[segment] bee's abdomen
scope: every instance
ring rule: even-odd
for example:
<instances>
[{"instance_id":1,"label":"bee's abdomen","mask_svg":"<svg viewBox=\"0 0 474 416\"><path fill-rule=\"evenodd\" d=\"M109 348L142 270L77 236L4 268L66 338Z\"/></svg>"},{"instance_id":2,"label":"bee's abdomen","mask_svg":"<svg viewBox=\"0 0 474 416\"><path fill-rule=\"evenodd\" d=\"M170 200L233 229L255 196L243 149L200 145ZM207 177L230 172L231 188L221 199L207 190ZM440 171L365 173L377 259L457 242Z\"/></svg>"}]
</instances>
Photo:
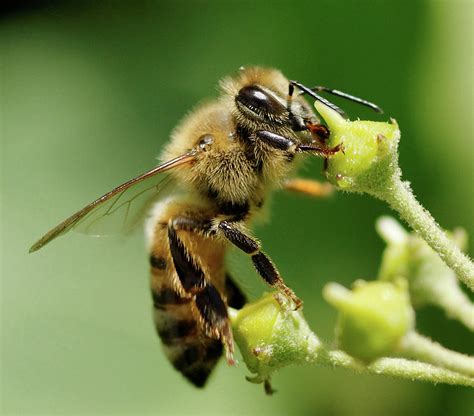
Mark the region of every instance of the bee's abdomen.
<instances>
[{"instance_id":1,"label":"bee's abdomen","mask_svg":"<svg viewBox=\"0 0 474 416\"><path fill-rule=\"evenodd\" d=\"M223 352L223 343L217 336L211 337L207 335L202 317L196 304L196 294L191 291L187 294L177 275L168 240L168 224L171 219L184 214L191 215L189 202L171 198L166 200L158 202L153 209L146 228L149 245L149 253L151 292L153 303L153 312L155 328L161 340L165 354L172 365L196 386L200 387L204 385ZM194 257L204 264L210 282L220 293L224 293L225 279L225 273L223 263L224 247L221 243L200 235L179 230L179 238L189 249Z\"/></svg>"},{"instance_id":2,"label":"bee's abdomen","mask_svg":"<svg viewBox=\"0 0 474 416\"><path fill-rule=\"evenodd\" d=\"M197 387L202 387L222 354L223 348L221 341L206 336L202 331L191 310L191 299L182 297L170 287L161 286L159 291L152 289L154 308L154 321L157 332L161 339L165 354L175 368Z\"/></svg>"}]
</instances>

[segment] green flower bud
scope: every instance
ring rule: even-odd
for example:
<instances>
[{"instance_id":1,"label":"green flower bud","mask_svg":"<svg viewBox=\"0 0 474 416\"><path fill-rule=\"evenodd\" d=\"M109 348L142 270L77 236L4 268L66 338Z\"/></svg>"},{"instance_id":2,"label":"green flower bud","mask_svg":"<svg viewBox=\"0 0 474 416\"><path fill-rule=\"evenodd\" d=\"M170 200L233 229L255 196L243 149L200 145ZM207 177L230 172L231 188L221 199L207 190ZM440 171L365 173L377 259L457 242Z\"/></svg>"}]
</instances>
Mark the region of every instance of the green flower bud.
<instances>
[{"instance_id":1,"label":"green flower bud","mask_svg":"<svg viewBox=\"0 0 474 416\"><path fill-rule=\"evenodd\" d=\"M423 303L425 285L424 280L430 286L441 282L447 279L456 282L457 280L453 271L442 261L437 253L429 247L427 243L416 234L407 232L396 220L391 217L385 216L378 219L376 225L377 231L388 245L384 251L379 273L379 279L391 281L401 276L408 280L413 301ZM465 247L467 239L465 231L461 229L457 229L452 233L448 233L448 237L461 248Z\"/></svg>"},{"instance_id":2,"label":"green flower bud","mask_svg":"<svg viewBox=\"0 0 474 416\"><path fill-rule=\"evenodd\" d=\"M268 380L272 372L289 364L295 364L307 362L310 356L314 356L320 342L314 333L309 328L300 310L296 311L290 310L285 298L274 293L264 295L259 301L248 304L242 309L231 314L234 338L236 343L249 370L257 375L250 381L259 382L264 382Z\"/></svg>"},{"instance_id":3,"label":"green flower bud","mask_svg":"<svg viewBox=\"0 0 474 416\"><path fill-rule=\"evenodd\" d=\"M397 285L389 282L371 282L357 281L352 291L351 291L336 283L329 283L324 289L323 294L326 300L340 312L339 318L336 330L336 336L339 347L354 357L366 362L394 353L399 347L404 336L414 328L414 314L404 282L400 281Z\"/></svg>"},{"instance_id":4,"label":"green flower bud","mask_svg":"<svg viewBox=\"0 0 474 416\"><path fill-rule=\"evenodd\" d=\"M339 152L329 159L326 173L328 180L342 190L357 192L377 193L381 189L385 188L394 175L399 176L397 148L400 136L400 132L396 120L391 120L391 123L383 122L364 121L360 120L354 121L347 120L331 108L317 101L315 107L327 124L331 133L328 144L332 147L339 144L343 144L343 152Z\"/></svg>"}]
</instances>

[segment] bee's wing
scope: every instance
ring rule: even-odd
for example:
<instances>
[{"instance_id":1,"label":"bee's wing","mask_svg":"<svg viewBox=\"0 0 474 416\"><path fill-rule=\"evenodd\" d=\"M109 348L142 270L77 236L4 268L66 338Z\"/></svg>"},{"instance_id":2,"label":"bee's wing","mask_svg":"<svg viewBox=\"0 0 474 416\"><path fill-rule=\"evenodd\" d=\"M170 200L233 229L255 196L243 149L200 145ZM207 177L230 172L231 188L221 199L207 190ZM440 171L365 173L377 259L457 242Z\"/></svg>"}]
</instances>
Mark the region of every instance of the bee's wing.
<instances>
[{"instance_id":1,"label":"bee's wing","mask_svg":"<svg viewBox=\"0 0 474 416\"><path fill-rule=\"evenodd\" d=\"M130 216L130 208L131 204L144 196L147 196L146 201L150 201L155 194L162 188L163 182L167 181L167 177L157 180L156 175L182 165L193 161L196 153L194 149L175 158L163 163L148 171L122 184L94 201L75 213L52 229L31 246L30 253L38 250L57 237L73 229L77 229L82 232L95 235L104 235L104 231L98 231L98 226L107 229L111 224L116 226L118 221L119 228L124 229L136 222L136 216ZM123 218L119 215L117 213L123 214Z\"/></svg>"},{"instance_id":2,"label":"bee's wing","mask_svg":"<svg viewBox=\"0 0 474 416\"><path fill-rule=\"evenodd\" d=\"M131 187L120 192L91 211L75 223L73 227L73 231L95 237L119 234L128 234L133 231L145 216L155 200L167 191L168 185L171 181L171 175L169 174L150 176L135 184Z\"/></svg>"}]
</instances>

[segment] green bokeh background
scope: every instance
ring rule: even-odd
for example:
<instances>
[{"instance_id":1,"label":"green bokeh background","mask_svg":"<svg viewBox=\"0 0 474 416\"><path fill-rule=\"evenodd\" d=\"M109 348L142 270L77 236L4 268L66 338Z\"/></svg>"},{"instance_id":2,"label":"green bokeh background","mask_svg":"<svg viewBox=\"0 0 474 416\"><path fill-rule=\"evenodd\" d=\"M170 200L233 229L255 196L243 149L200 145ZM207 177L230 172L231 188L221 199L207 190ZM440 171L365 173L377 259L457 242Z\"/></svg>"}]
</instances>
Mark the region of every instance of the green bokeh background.
<instances>
[{"instance_id":1,"label":"green bokeh background","mask_svg":"<svg viewBox=\"0 0 474 416\"><path fill-rule=\"evenodd\" d=\"M473 3L469 1L424 2L414 1L314 1L303 2L179 1L42 2L22 9L17 4L2 15L0 25L1 53L1 227L1 409L4 414L85 415L119 414L352 415L469 415L474 411L474 394L466 388L424 384L312 367L285 368L273 378L278 394L266 398L261 387L246 382L244 365L231 369L221 362L205 390L199 391L187 384L165 359L151 323L147 258L140 233L127 239L113 238L92 239L71 233L33 256L26 253L32 242L50 227L103 192L152 166L157 155L179 119L203 98L216 95L216 80L244 65L258 64L280 68L287 76L309 84L329 85L372 100L386 109L383 117L360 107L338 101L352 116L380 120L395 116L401 127L400 164L419 198L446 229L461 225L474 236L472 185L473 173ZM321 289L327 281L336 281L347 285L357 278L374 278L383 246L373 227L375 218L390 211L384 204L363 196L340 194L323 201L280 193L272 201L271 220L255 230L292 288L304 299L306 319L323 339L331 340L336 313L322 300ZM416 315L419 331L459 351L473 353L473 338L460 324L448 320L435 308L425 308ZM264 288L245 257L234 254L229 262L234 274L252 297L259 296ZM302 172L307 177L320 177L321 161L313 160Z\"/></svg>"}]
</instances>

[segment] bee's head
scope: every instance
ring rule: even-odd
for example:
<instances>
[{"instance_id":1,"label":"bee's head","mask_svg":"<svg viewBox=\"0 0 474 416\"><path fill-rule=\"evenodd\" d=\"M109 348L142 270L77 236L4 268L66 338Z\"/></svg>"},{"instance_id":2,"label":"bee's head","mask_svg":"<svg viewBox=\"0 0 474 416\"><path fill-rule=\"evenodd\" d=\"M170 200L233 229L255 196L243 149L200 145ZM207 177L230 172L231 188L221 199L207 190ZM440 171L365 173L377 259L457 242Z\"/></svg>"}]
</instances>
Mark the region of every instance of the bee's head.
<instances>
[{"instance_id":1,"label":"bee's head","mask_svg":"<svg viewBox=\"0 0 474 416\"><path fill-rule=\"evenodd\" d=\"M289 113L284 102L274 93L259 85L246 85L239 90L235 97L235 103L238 111L240 111L244 117L248 117L257 123L268 123L282 125L286 123L288 118Z\"/></svg>"},{"instance_id":2,"label":"bee's head","mask_svg":"<svg viewBox=\"0 0 474 416\"><path fill-rule=\"evenodd\" d=\"M307 125L319 122L311 107L301 96L305 94L326 105L345 117L345 112L337 106L318 94L318 92L326 92L331 94L365 106L379 113L383 112L376 104L341 91L320 86L309 88L297 81L289 81L278 70L256 67L242 68L238 76L231 78L226 78L220 83L225 93L225 105L230 104L233 108L232 112L238 123L250 131L265 130L278 133L291 135L297 132L307 131Z\"/></svg>"},{"instance_id":3,"label":"bee's head","mask_svg":"<svg viewBox=\"0 0 474 416\"><path fill-rule=\"evenodd\" d=\"M247 118L250 124L255 125L259 128L268 128L272 130L278 128L290 129L294 131L301 131L306 130L306 122L314 118L314 114L308 109L306 105L302 105L299 101L296 102L292 101L290 109L287 100L287 91L284 93L279 91L277 92L262 85L255 84L251 84L242 87L235 96L235 103L237 110L242 114L243 118Z\"/></svg>"},{"instance_id":4,"label":"bee's head","mask_svg":"<svg viewBox=\"0 0 474 416\"><path fill-rule=\"evenodd\" d=\"M233 113L240 124L250 130L291 131L296 132L306 130L306 122L315 121L316 117L310 106L301 97L294 97L289 108L288 101L289 81L277 70L253 67L241 70L238 77L224 80L222 85L228 96L233 102Z\"/></svg>"}]
</instances>

